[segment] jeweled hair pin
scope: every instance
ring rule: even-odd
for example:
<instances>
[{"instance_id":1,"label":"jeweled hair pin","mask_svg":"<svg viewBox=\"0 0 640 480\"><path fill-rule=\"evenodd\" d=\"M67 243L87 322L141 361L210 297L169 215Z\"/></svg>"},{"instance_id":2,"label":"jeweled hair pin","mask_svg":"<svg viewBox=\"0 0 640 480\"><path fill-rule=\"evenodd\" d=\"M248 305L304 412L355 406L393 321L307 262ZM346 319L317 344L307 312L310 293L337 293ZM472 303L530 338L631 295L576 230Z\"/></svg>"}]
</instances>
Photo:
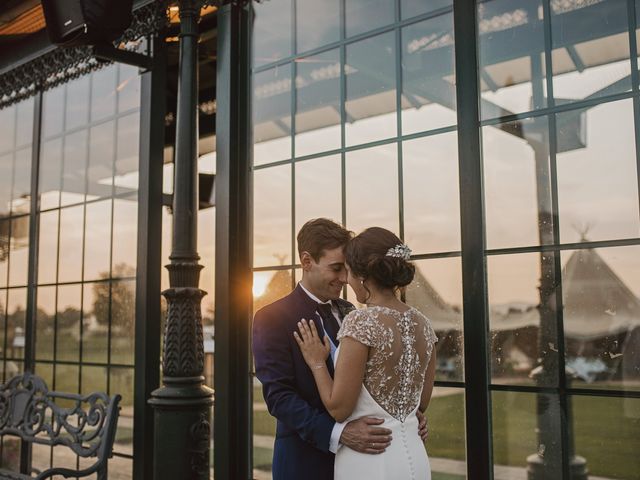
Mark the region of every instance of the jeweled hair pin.
<instances>
[{"instance_id":1,"label":"jeweled hair pin","mask_svg":"<svg viewBox=\"0 0 640 480\"><path fill-rule=\"evenodd\" d=\"M410 260L411 255L412 251L406 244L399 244L387 250L386 256L398 258L401 258L405 260Z\"/></svg>"}]
</instances>

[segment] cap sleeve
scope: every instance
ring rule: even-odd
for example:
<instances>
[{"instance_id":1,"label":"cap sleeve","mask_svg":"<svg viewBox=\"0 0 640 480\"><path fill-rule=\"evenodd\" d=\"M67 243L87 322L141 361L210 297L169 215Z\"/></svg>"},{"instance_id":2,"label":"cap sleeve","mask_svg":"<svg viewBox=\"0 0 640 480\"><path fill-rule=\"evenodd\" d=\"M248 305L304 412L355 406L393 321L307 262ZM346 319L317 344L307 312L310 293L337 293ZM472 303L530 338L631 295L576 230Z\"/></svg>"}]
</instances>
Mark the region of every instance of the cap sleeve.
<instances>
[{"instance_id":1,"label":"cap sleeve","mask_svg":"<svg viewBox=\"0 0 640 480\"><path fill-rule=\"evenodd\" d=\"M345 337L350 337L367 346L372 347L378 347L385 342L387 335L386 330L374 316L370 315L368 311L364 310L355 310L349 313L344 319L340 330L337 335L338 341Z\"/></svg>"}]
</instances>

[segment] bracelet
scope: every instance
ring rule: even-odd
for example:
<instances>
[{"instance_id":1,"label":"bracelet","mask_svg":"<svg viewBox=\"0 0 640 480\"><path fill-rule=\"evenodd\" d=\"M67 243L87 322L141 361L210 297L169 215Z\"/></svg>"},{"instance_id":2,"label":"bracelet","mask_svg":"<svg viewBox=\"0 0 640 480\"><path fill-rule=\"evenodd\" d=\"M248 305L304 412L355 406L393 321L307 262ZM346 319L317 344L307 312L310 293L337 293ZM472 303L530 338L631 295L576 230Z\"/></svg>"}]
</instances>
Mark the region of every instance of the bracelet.
<instances>
[{"instance_id":1,"label":"bracelet","mask_svg":"<svg viewBox=\"0 0 640 480\"><path fill-rule=\"evenodd\" d=\"M315 370L321 369L326 366L326 365L322 363L323 364L317 364L310 367Z\"/></svg>"}]
</instances>

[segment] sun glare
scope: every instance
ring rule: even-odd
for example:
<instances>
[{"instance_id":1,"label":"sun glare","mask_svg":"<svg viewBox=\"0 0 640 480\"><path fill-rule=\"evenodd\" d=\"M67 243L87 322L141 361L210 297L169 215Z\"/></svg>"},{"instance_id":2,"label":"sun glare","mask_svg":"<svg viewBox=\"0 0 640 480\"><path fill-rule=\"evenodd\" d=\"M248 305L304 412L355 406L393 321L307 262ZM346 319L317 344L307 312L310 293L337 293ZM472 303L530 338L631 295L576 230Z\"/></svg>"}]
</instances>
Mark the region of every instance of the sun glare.
<instances>
[{"instance_id":1,"label":"sun glare","mask_svg":"<svg viewBox=\"0 0 640 480\"><path fill-rule=\"evenodd\" d=\"M253 287L252 289L254 298L258 298L262 296L265 292L273 274L272 272L255 272L253 278Z\"/></svg>"}]
</instances>

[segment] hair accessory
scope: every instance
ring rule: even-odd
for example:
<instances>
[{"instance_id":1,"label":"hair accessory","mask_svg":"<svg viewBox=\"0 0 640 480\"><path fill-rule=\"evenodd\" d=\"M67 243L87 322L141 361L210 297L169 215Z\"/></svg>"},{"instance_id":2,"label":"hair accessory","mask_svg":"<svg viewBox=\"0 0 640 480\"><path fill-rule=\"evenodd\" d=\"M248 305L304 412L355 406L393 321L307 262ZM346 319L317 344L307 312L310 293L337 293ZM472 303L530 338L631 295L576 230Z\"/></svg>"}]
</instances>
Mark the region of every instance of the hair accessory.
<instances>
[{"instance_id":1,"label":"hair accessory","mask_svg":"<svg viewBox=\"0 0 640 480\"><path fill-rule=\"evenodd\" d=\"M394 257L397 258L401 258L405 260L409 260L412 252L410 248L405 244L399 244L387 250L386 256Z\"/></svg>"}]
</instances>

